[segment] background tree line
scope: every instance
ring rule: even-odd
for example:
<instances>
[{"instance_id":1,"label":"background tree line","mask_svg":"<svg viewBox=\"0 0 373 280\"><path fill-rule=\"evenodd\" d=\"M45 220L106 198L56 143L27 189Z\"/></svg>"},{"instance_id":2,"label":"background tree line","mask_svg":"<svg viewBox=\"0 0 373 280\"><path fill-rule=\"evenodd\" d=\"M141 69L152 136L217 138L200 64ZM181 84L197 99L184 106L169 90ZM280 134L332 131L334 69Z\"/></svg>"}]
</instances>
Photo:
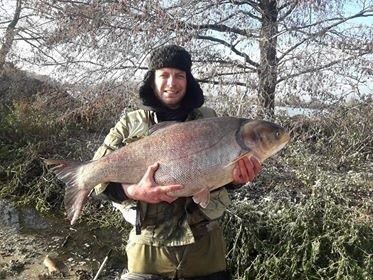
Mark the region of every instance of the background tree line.
<instances>
[{"instance_id":1,"label":"background tree line","mask_svg":"<svg viewBox=\"0 0 373 280\"><path fill-rule=\"evenodd\" d=\"M0 0L0 31L2 35L0 53L0 69L3 69L6 61L25 68L30 66L53 69L51 75L58 80L67 81L71 84L92 85L103 82L109 85L141 80L147 56L151 50L163 44L177 43L191 51L194 61L194 72L204 87L206 94L234 100L241 103L247 102L245 108L251 109L256 105L258 116L271 119L274 115L275 100L285 102L296 101L320 103L344 101L348 95L361 96L365 93L372 93L372 64L373 38L372 34L373 2L364 0L353 1L339 0L220 0L213 1L179 0L160 1L152 0L98 0L94 1L42 0Z\"/></svg>"}]
</instances>

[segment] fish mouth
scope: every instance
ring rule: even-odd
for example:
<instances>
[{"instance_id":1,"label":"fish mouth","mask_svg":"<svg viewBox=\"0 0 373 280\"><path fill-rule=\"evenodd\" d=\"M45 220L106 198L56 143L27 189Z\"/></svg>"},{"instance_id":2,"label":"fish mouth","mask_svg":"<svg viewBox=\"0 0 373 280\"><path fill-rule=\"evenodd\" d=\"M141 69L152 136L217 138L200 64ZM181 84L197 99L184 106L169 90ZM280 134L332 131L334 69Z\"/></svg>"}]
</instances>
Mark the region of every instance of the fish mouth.
<instances>
[{"instance_id":1,"label":"fish mouth","mask_svg":"<svg viewBox=\"0 0 373 280\"><path fill-rule=\"evenodd\" d=\"M284 135L283 135L281 140L281 144L280 144L274 149L274 153L276 153L285 147L290 140L290 135L288 133L284 133Z\"/></svg>"},{"instance_id":2,"label":"fish mouth","mask_svg":"<svg viewBox=\"0 0 373 280\"><path fill-rule=\"evenodd\" d=\"M271 157L276 154L285 147L290 140L290 137L288 133L285 133L282 137L281 142L280 144L271 149L267 152L262 154L261 159L262 162L268 158Z\"/></svg>"}]
</instances>

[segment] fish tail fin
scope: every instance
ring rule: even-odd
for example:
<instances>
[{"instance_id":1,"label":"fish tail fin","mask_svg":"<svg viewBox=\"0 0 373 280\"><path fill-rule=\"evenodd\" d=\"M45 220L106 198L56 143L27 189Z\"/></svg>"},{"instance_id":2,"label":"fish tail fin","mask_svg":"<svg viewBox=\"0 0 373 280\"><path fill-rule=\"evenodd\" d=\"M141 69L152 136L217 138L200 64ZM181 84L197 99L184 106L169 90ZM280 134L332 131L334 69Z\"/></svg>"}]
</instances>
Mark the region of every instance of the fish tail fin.
<instances>
[{"instance_id":1,"label":"fish tail fin","mask_svg":"<svg viewBox=\"0 0 373 280\"><path fill-rule=\"evenodd\" d=\"M48 165L54 165L51 169L56 175L58 179L62 181L66 184L64 200L64 204L68 220L69 220L71 225L75 223L79 216L82 210L84 204L88 198L90 190L89 188L85 187L78 174L79 168L85 163L78 161L71 161L55 159L44 159L44 162Z\"/></svg>"},{"instance_id":2,"label":"fish tail fin","mask_svg":"<svg viewBox=\"0 0 373 280\"><path fill-rule=\"evenodd\" d=\"M44 161L48 166L53 165L50 169L52 171L56 174L57 178L64 182L67 185L76 185L80 186L78 175L78 171L79 167L83 165L84 163L77 161L72 161L56 159L44 159Z\"/></svg>"}]
</instances>

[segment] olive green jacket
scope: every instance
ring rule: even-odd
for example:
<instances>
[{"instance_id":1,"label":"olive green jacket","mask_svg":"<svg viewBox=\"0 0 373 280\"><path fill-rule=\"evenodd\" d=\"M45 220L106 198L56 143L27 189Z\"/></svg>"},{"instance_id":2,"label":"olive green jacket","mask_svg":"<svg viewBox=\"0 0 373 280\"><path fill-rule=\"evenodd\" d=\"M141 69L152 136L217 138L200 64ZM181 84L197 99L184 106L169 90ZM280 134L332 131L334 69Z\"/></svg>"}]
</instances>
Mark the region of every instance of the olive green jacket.
<instances>
[{"instance_id":1,"label":"olive green jacket","mask_svg":"<svg viewBox=\"0 0 373 280\"><path fill-rule=\"evenodd\" d=\"M221 217L226 207L230 202L228 194L225 188L221 188L211 193L211 199L209 204L206 208L202 208L194 203L191 198L179 198L172 203L163 202L156 204L149 204L144 202L128 200L120 204L113 203L123 214L126 220L134 224L134 220L130 216L136 212L141 222L141 230L140 235L133 230L130 235L130 242L159 246L176 246L194 243L196 239L201 237L209 231L214 229L218 224L217 220ZM93 159L98 159L125 145L148 135L150 127L158 122L157 117L155 112L141 109L124 114L114 127L110 131L106 137L103 144L96 152ZM215 111L208 108L202 107L192 111L188 116L186 121L216 116ZM108 184L101 184L95 187L96 194L103 192Z\"/></svg>"}]
</instances>

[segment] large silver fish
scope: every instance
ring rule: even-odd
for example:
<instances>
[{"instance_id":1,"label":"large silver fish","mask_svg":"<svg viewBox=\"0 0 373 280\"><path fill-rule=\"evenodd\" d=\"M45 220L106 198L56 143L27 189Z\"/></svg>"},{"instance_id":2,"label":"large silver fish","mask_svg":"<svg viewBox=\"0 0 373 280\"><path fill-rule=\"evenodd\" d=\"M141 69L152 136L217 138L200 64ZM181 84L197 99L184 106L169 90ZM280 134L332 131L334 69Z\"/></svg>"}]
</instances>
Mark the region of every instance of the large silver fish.
<instances>
[{"instance_id":1,"label":"large silver fish","mask_svg":"<svg viewBox=\"0 0 373 280\"><path fill-rule=\"evenodd\" d=\"M195 202L204 207L208 205L210 191L232 182L232 175L235 164L239 159L245 156L254 156L261 162L283 148L289 140L289 134L282 127L270 122L230 117L217 117L172 124L156 131L151 135L127 145L96 161L81 162L51 159L44 160L49 165L55 165L52 169L60 179L66 183L65 198L64 202L68 218L72 224L76 221L91 190L100 183L107 182L116 182L130 184L137 183L145 173L148 166L158 162L159 167L154 176L155 181L160 185L183 184L184 188L167 194L171 196L181 197L192 196Z\"/></svg>"}]
</instances>

